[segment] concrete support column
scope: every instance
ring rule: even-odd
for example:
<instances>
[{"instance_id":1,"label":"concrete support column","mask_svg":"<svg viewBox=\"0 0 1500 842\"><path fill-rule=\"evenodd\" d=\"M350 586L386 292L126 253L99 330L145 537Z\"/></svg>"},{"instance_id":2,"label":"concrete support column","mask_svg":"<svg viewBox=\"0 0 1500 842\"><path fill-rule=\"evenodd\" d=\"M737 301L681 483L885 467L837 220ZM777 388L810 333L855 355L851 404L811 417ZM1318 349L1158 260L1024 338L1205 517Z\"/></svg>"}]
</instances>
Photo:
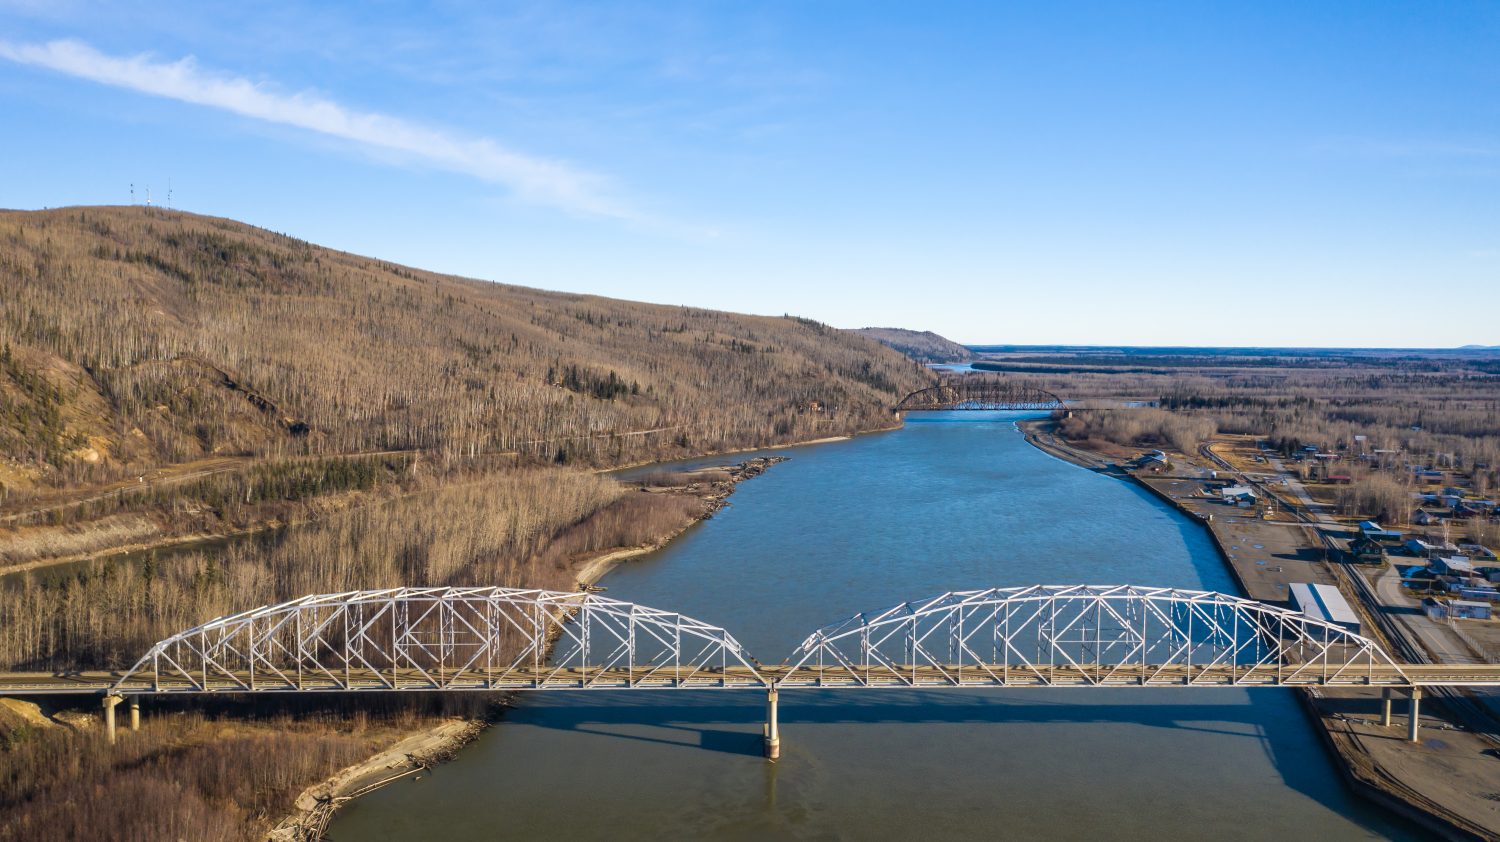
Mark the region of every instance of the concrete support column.
<instances>
[{"instance_id":1,"label":"concrete support column","mask_svg":"<svg viewBox=\"0 0 1500 842\"><path fill-rule=\"evenodd\" d=\"M775 760L779 758L780 746L778 714L778 691L772 687L768 692L767 723L765 733L765 755L768 759Z\"/></svg>"},{"instance_id":2,"label":"concrete support column","mask_svg":"<svg viewBox=\"0 0 1500 842\"><path fill-rule=\"evenodd\" d=\"M114 744L116 740L116 724L115 707L124 699L120 696L111 694L103 696L103 704L107 737L110 744Z\"/></svg>"},{"instance_id":3,"label":"concrete support column","mask_svg":"<svg viewBox=\"0 0 1500 842\"><path fill-rule=\"evenodd\" d=\"M1393 720L1393 692L1386 688L1382 693L1381 727L1391 727Z\"/></svg>"},{"instance_id":4,"label":"concrete support column","mask_svg":"<svg viewBox=\"0 0 1500 842\"><path fill-rule=\"evenodd\" d=\"M1422 695L1421 687L1413 687L1411 691L1408 727L1408 740L1412 742L1419 742L1420 716L1420 702Z\"/></svg>"},{"instance_id":5,"label":"concrete support column","mask_svg":"<svg viewBox=\"0 0 1500 842\"><path fill-rule=\"evenodd\" d=\"M131 732L138 731L140 726L140 701L138 695L132 695L129 699L130 727Z\"/></svg>"}]
</instances>

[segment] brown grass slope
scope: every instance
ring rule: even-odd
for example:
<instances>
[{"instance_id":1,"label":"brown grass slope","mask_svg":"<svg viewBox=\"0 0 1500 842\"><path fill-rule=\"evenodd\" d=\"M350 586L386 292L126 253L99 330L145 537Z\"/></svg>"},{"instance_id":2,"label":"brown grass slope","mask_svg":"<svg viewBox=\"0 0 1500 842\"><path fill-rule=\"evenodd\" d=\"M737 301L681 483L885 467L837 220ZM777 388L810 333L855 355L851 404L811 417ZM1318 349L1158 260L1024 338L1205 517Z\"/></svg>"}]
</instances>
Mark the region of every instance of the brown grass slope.
<instances>
[{"instance_id":1,"label":"brown grass slope","mask_svg":"<svg viewBox=\"0 0 1500 842\"><path fill-rule=\"evenodd\" d=\"M420 448L456 455L515 450L532 459L607 464L856 432L888 424L888 407L926 377L918 367L869 339L803 319L747 316L544 291L435 274L332 250L228 220L135 206L0 212L0 453L8 457L0 477L11 489L119 477L148 466L228 453L261 456Z\"/></svg>"}]
</instances>

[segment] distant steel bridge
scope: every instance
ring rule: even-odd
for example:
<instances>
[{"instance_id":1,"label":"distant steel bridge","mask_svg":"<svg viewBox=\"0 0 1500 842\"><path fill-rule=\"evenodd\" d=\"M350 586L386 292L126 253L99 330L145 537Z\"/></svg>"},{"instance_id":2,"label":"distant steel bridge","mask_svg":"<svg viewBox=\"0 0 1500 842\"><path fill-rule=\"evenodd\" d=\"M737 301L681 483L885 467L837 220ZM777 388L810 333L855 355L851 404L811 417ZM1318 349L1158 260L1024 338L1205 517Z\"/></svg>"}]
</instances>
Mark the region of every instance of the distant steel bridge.
<instances>
[{"instance_id":1,"label":"distant steel bridge","mask_svg":"<svg viewBox=\"0 0 1500 842\"><path fill-rule=\"evenodd\" d=\"M947 378L936 385L907 394L893 409L897 412L955 410L1045 410L1062 408L1065 404L1058 396L1046 390L1018 384L1008 378L979 375L967 375Z\"/></svg>"},{"instance_id":2,"label":"distant steel bridge","mask_svg":"<svg viewBox=\"0 0 1500 842\"><path fill-rule=\"evenodd\" d=\"M1367 686L1408 689L1412 697L1411 736L1421 687L1500 685L1500 665L1420 665L1395 662L1370 638L1286 609L1214 592L1132 586L1032 586L955 592L854 617L816 630L780 665L755 660L726 630L683 615L587 593L501 588L405 588L312 595L215 619L162 640L123 673L0 674L0 694L103 693L111 737L116 703L130 698L132 726L138 721L139 696L155 694L559 690L758 689L768 692L767 752L778 751L777 694L782 688L1133 687L1260 687ZM1385 718L1389 722L1391 693L1386 693Z\"/></svg>"}]
</instances>

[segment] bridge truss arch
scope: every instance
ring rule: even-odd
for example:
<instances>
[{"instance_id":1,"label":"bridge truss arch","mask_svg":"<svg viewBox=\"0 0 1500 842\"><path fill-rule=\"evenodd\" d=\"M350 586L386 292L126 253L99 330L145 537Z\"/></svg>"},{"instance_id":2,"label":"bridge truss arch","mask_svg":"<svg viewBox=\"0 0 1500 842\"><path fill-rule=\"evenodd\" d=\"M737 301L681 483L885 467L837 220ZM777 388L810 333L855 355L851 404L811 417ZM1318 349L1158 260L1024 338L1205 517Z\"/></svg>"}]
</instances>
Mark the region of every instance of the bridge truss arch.
<instances>
[{"instance_id":1,"label":"bridge truss arch","mask_svg":"<svg viewBox=\"0 0 1500 842\"><path fill-rule=\"evenodd\" d=\"M466 588L401 588L312 595L219 618L160 641L114 684L115 692L189 692L630 689L709 687L763 687L769 684L740 644L724 629L675 613L585 593L491 587Z\"/></svg>"},{"instance_id":2,"label":"bridge truss arch","mask_svg":"<svg viewBox=\"0 0 1500 842\"><path fill-rule=\"evenodd\" d=\"M937 385L907 394L894 408L896 412L956 410L1047 410L1060 408L1065 404L1058 396L1046 390L1018 384L1012 380L978 375L968 375L945 379Z\"/></svg>"},{"instance_id":3,"label":"bridge truss arch","mask_svg":"<svg viewBox=\"0 0 1500 842\"><path fill-rule=\"evenodd\" d=\"M906 602L881 612L858 615L814 632L800 645L776 680L777 687L1028 686L1245 686L1341 684L1409 685L1399 666L1375 642L1342 627L1313 620L1303 614L1228 595L1202 591L1131 586L1036 586L953 592L919 602Z\"/></svg>"}]
</instances>

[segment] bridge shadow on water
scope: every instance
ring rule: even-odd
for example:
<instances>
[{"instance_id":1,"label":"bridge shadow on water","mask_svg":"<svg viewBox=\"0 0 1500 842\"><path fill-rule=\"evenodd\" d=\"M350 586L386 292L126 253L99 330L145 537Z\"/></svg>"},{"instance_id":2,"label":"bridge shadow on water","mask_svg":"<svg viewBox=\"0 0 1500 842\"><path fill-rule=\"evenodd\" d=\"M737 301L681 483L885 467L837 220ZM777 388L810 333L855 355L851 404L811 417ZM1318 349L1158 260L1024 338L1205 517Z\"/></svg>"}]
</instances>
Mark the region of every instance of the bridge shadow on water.
<instances>
[{"instance_id":1,"label":"bridge shadow on water","mask_svg":"<svg viewBox=\"0 0 1500 842\"><path fill-rule=\"evenodd\" d=\"M1138 689L1074 689L1058 691L904 690L783 690L780 695L780 720L784 750L797 751L815 742L827 746L828 736L816 734L816 726L976 726L962 737L970 745L991 744L998 751L1008 750L1006 726L1111 725L1200 734L1214 739L1252 742L1287 786L1337 812L1349 812L1352 798L1337 782L1337 771L1308 725L1307 715L1291 697L1270 705L1262 694L1285 694L1285 690L1250 691L1229 689L1142 690ZM760 757L766 699L759 692L674 692L670 694L599 694L608 698L586 698L572 694L530 700L510 718L515 724L576 732L609 739L642 742L745 757ZM1124 694L1173 694L1168 701L1133 700ZM1078 697L1064 702L1042 695L1064 693ZM1023 749L1039 739L1033 732L1023 742ZM1090 763L1087 754L1079 753L1078 763ZM1203 701L1182 700L1189 693ZM1143 733L1138 744L1151 744ZM938 739L955 739L951 731ZM1179 739L1164 751L1175 751Z\"/></svg>"}]
</instances>

